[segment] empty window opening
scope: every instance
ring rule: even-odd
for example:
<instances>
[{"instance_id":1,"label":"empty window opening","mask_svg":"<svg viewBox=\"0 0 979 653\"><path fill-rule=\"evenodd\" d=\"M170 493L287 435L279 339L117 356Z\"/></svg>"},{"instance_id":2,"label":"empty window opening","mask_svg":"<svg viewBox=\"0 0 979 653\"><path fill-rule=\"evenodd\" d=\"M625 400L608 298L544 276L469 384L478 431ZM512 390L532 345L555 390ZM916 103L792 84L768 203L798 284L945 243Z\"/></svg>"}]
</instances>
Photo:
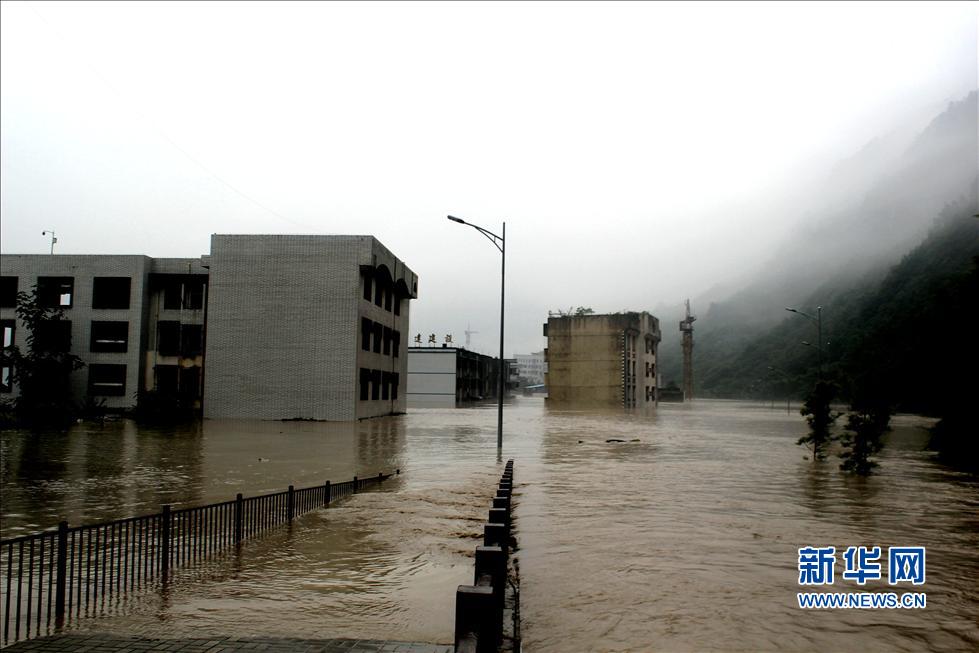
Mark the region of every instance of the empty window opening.
<instances>
[{"instance_id":1,"label":"empty window opening","mask_svg":"<svg viewBox=\"0 0 979 653\"><path fill-rule=\"evenodd\" d=\"M38 277L37 284L39 304L46 308L71 308L73 304L73 287L74 281L73 277Z\"/></svg>"},{"instance_id":2,"label":"empty window opening","mask_svg":"<svg viewBox=\"0 0 979 653\"><path fill-rule=\"evenodd\" d=\"M395 330L393 331L392 350L392 356L396 358L399 357L401 335L400 331Z\"/></svg>"},{"instance_id":3,"label":"empty window opening","mask_svg":"<svg viewBox=\"0 0 979 653\"><path fill-rule=\"evenodd\" d=\"M89 369L89 382L88 387L90 395L101 396L124 396L126 387L126 364L90 364Z\"/></svg>"},{"instance_id":4,"label":"empty window opening","mask_svg":"<svg viewBox=\"0 0 979 653\"><path fill-rule=\"evenodd\" d=\"M206 281L202 278L195 278L184 281L183 296L183 308L191 310L201 310L204 306L205 291Z\"/></svg>"},{"instance_id":5,"label":"empty window opening","mask_svg":"<svg viewBox=\"0 0 979 653\"><path fill-rule=\"evenodd\" d=\"M195 357L201 354L203 349L203 326L198 324L183 324L180 330L180 350L181 356L188 357Z\"/></svg>"},{"instance_id":6,"label":"empty window opening","mask_svg":"<svg viewBox=\"0 0 979 653\"><path fill-rule=\"evenodd\" d=\"M16 297L18 289L18 277L12 276L2 276L0 279L0 307L7 308L16 308Z\"/></svg>"},{"instance_id":7,"label":"empty window opening","mask_svg":"<svg viewBox=\"0 0 979 653\"><path fill-rule=\"evenodd\" d=\"M176 321L160 321L158 324L157 350L160 355L169 356L175 356L180 354L180 323Z\"/></svg>"},{"instance_id":8,"label":"empty window opening","mask_svg":"<svg viewBox=\"0 0 979 653\"><path fill-rule=\"evenodd\" d=\"M393 333L391 329L387 327L384 327L383 332L383 355L391 355L391 342L393 337Z\"/></svg>"},{"instance_id":9,"label":"empty window opening","mask_svg":"<svg viewBox=\"0 0 979 653\"><path fill-rule=\"evenodd\" d=\"M126 309L130 308L131 279L127 277L94 277L93 283L92 309Z\"/></svg>"},{"instance_id":10,"label":"empty window opening","mask_svg":"<svg viewBox=\"0 0 979 653\"><path fill-rule=\"evenodd\" d=\"M368 301L372 300L373 285L372 280L370 276L365 275L363 278L364 282L363 289L363 298Z\"/></svg>"},{"instance_id":11,"label":"empty window opening","mask_svg":"<svg viewBox=\"0 0 979 653\"><path fill-rule=\"evenodd\" d=\"M182 309L199 310L203 308L205 301L206 279L199 276L178 276L174 278L166 278L163 282L163 309L168 310L178 310Z\"/></svg>"},{"instance_id":12,"label":"empty window opening","mask_svg":"<svg viewBox=\"0 0 979 653\"><path fill-rule=\"evenodd\" d=\"M377 400L380 398L381 382L381 370L371 370L371 380L372 384L371 391L371 400Z\"/></svg>"},{"instance_id":13,"label":"empty window opening","mask_svg":"<svg viewBox=\"0 0 979 653\"><path fill-rule=\"evenodd\" d=\"M401 299L400 297L395 299L394 304L394 313L396 316L401 314Z\"/></svg>"},{"instance_id":14,"label":"empty window opening","mask_svg":"<svg viewBox=\"0 0 979 653\"><path fill-rule=\"evenodd\" d=\"M382 377L382 393L381 400L388 400L389 397L391 380L389 372L383 372Z\"/></svg>"},{"instance_id":15,"label":"empty window opening","mask_svg":"<svg viewBox=\"0 0 979 653\"><path fill-rule=\"evenodd\" d=\"M365 401L369 399L371 373L369 369L364 368L360 368L359 382L360 384L360 400Z\"/></svg>"},{"instance_id":16,"label":"empty window opening","mask_svg":"<svg viewBox=\"0 0 979 653\"><path fill-rule=\"evenodd\" d=\"M155 377L155 389L159 394L167 396L175 396L178 392L178 383L179 367L176 365L157 365L154 367Z\"/></svg>"},{"instance_id":17,"label":"empty window opening","mask_svg":"<svg viewBox=\"0 0 979 653\"><path fill-rule=\"evenodd\" d=\"M188 399L195 399L199 397L200 393L200 367L193 366L191 367L181 367L179 370L179 394Z\"/></svg>"},{"instance_id":18,"label":"empty window opening","mask_svg":"<svg viewBox=\"0 0 979 653\"><path fill-rule=\"evenodd\" d=\"M34 348L39 351L54 352L67 352L71 350L71 321L65 320L48 320L39 323L36 331L34 335Z\"/></svg>"},{"instance_id":19,"label":"empty window opening","mask_svg":"<svg viewBox=\"0 0 979 653\"><path fill-rule=\"evenodd\" d=\"M370 319L362 318L361 337L361 346L363 351L370 351L371 347L370 341L373 328L373 323Z\"/></svg>"},{"instance_id":20,"label":"empty window opening","mask_svg":"<svg viewBox=\"0 0 979 653\"><path fill-rule=\"evenodd\" d=\"M91 325L90 352L114 352L125 353L128 348L128 338L129 324L125 321L93 321Z\"/></svg>"},{"instance_id":21,"label":"empty window opening","mask_svg":"<svg viewBox=\"0 0 979 653\"><path fill-rule=\"evenodd\" d=\"M399 377L399 373L392 373L392 379L391 400L398 400Z\"/></svg>"},{"instance_id":22,"label":"empty window opening","mask_svg":"<svg viewBox=\"0 0 979 653\"><path fill-rule=\"evenodd\" d=\"M373 323L373 349L374 353L381 353L382 349L383 333L383 325L379 323Z\"/></svg>"},{"instance_id":23,"label":"empty window opening","mask_svg":"<svg viewBox=\"0 0 979 653\"><path fill-rule=\"evenodd\" d=\"M392 312L393 294L389 288L385 293L384 302L384 307L387 312Z\"/></svg>"}]
</instances>

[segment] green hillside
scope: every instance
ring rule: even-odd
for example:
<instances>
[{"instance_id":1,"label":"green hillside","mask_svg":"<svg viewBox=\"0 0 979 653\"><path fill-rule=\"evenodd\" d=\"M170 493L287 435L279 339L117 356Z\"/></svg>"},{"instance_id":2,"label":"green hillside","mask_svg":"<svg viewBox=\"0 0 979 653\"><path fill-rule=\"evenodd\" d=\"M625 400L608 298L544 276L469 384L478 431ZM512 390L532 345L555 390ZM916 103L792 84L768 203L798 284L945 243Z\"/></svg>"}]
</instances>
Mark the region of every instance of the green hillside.
<instances>
[{"instance_id":1,"label":"green hillside","mask_svg":"<svg viewBox=\"0 0 979 653\"><path fill-rule=\"evenodd\" d=\"M925 241L884 274L872 274L856 283L848 279L828 282L798 307L813 313L815 305L823 305L824 376L839 384L843 400L868 391L886 394L898 410L939 415L946 412L959 387L975 387L977 312L977 273L975 260L979 255L979 219L973 217L977 207L967 202L947 209L938 219ZM817 363L816 348L802 345L802 341L816 342L816 329L812 321L787 313L780 325L760 333L743 336L743 343L726 343L713 339L698 349L695 361L703 393L710 396L801 396L815 379Z\"/></svg>"}]
</instances>

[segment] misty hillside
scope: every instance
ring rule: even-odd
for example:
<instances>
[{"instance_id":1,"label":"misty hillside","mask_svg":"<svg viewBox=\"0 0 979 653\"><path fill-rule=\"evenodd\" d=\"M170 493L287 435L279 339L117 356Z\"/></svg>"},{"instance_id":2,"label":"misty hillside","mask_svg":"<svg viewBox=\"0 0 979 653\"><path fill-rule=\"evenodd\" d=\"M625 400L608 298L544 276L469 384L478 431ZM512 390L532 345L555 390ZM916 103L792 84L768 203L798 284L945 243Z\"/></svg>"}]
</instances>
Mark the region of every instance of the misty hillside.
<instances>
[{"instance_id":1,"label":"misty hillside","mask_svg":"<svg viewBox=\"0 0 979 653\"><path fill-rule=\"evenodd\" d=\"M951 104L917 135L891 134L875 139L848 159L841 161L821 184L827 191L840 190L823 208L824 212L816 215L800 206L799 213L806 215L804 226L798 228L798 237L782 245L765 266L763 275L739 290L719 300L717 291L692 299L693 312L699 317L695 325L695 385L699 394L728 395L733 389L716 385L708 372L722 361L735 356L785 318L785 305L811 311L821 303L830 314L830 293L883 277L889 268L923 239L935 218L947 205L976 204L976 192L979 95L975 92ZM660 368L664 382L680 381L681 365L677 324L683 313L679 306L658 311L664 338L660 348Z\"/></svg>"},{"instance_id":2,"label":"misty hillside","mask_svg":"<svg viewBox=\"0 0 979 653\"><path fill-rule=\"evenodd\" d=\"M899 410L942 415L959 379L976 367L977 274L976 260L979 255L979 222L976 204L963 203L943 211L925 240L884 274L869 274L858 283L837 281L825 284L803 303L823 305L824 377L838 383L843 400L871 392L888 395ZM816 375L817 351L800 343L816 341L814 323L788 312L780 324L735 347L724 349L722 341L709 340L694 357L704 394L732 397L801 396L811 385Z\"/></svg>"}]
</instances>

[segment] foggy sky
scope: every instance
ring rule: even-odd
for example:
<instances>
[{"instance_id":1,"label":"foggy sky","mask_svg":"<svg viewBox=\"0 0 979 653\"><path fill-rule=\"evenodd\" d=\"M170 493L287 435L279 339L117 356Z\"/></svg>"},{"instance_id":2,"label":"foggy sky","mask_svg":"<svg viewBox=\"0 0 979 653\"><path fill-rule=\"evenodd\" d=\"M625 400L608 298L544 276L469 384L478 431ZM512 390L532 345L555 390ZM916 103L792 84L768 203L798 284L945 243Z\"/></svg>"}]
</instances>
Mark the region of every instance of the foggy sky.
<instances>
[{"instance_id":1,"label":"foggy sky","mask_svg":"<svg viewBox=\"0 0 979 653\"><path fill-rule=\"evenodd\" d=\"M748 276L819 206L819 178L876 135L923 122L977 86L977 3L927 4L507 4L4 3L0 20L0 136L2 140L2 253L47 253L46 228L58 231L57 252L190 257L208 253L210 233L373 234L420 275L419 298L411 307L411 333L451 333L458 344L471 323L473 349L493 354L498 347L499 253L474 230L446 221L451 213L495 231L507 220L507 355L541 349L548 310L584 305L599 311L648 310Z\"/></svg>"}]
</instances>

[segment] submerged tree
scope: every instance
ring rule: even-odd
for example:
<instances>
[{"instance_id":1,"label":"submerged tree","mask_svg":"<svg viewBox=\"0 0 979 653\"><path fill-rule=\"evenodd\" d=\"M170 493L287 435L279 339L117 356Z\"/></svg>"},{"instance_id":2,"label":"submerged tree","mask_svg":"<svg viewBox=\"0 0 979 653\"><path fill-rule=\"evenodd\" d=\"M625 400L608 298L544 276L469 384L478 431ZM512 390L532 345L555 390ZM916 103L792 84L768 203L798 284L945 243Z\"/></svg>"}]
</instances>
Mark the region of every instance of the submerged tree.
<instances>
[{"instance_id":1,"label":"submerged tree","mask_svg":"<svg viewBox=\"0 0 979 653\"><path fill-rule=\"evenodd\" d=\"M70 326L61 308L45 306L40 300L38 290L35 286L30 293L18 292L16 313L25 327L27 350L26 354L16 346L3 351L4 362L13 368L12 381L18 385L18 395L13 402L13 413L19 423L33 427L66 425L73 420L78 410L72 399L70 380L71 373L83 367L84 363L79 357L70 353Z\"/></svg>"},{"instance_id":2,"label":"submerged tree","mask_svg":"<svg viewBox=\"0 0 979 653\"><path fill-rule=\"evenodd\" d=\"M890 408L881 404L862 406L863 407L852 406L847 418L846 429L840 440L843 446L841 469L861 475L869 475L878 464L869 457L879 452L882 447L881 436L889 430Z\"/></svg>"},{"instance_id":3,"label":"submerged tree","mask_svg":"<svg viewBox=\"0 0 979 653\"><path fill-rule=\"evenodd\" d=\"M836 394L836 389L833 384L820 380L815 385L802 406L800 413L805 416L809 427L809 433L798 440L797 444L806 446L813 451L813 461L826 459L825 449L831 439L831 428L841 413L834 413L831 408L831 403Z\"/></svg>"}]
</instances>

